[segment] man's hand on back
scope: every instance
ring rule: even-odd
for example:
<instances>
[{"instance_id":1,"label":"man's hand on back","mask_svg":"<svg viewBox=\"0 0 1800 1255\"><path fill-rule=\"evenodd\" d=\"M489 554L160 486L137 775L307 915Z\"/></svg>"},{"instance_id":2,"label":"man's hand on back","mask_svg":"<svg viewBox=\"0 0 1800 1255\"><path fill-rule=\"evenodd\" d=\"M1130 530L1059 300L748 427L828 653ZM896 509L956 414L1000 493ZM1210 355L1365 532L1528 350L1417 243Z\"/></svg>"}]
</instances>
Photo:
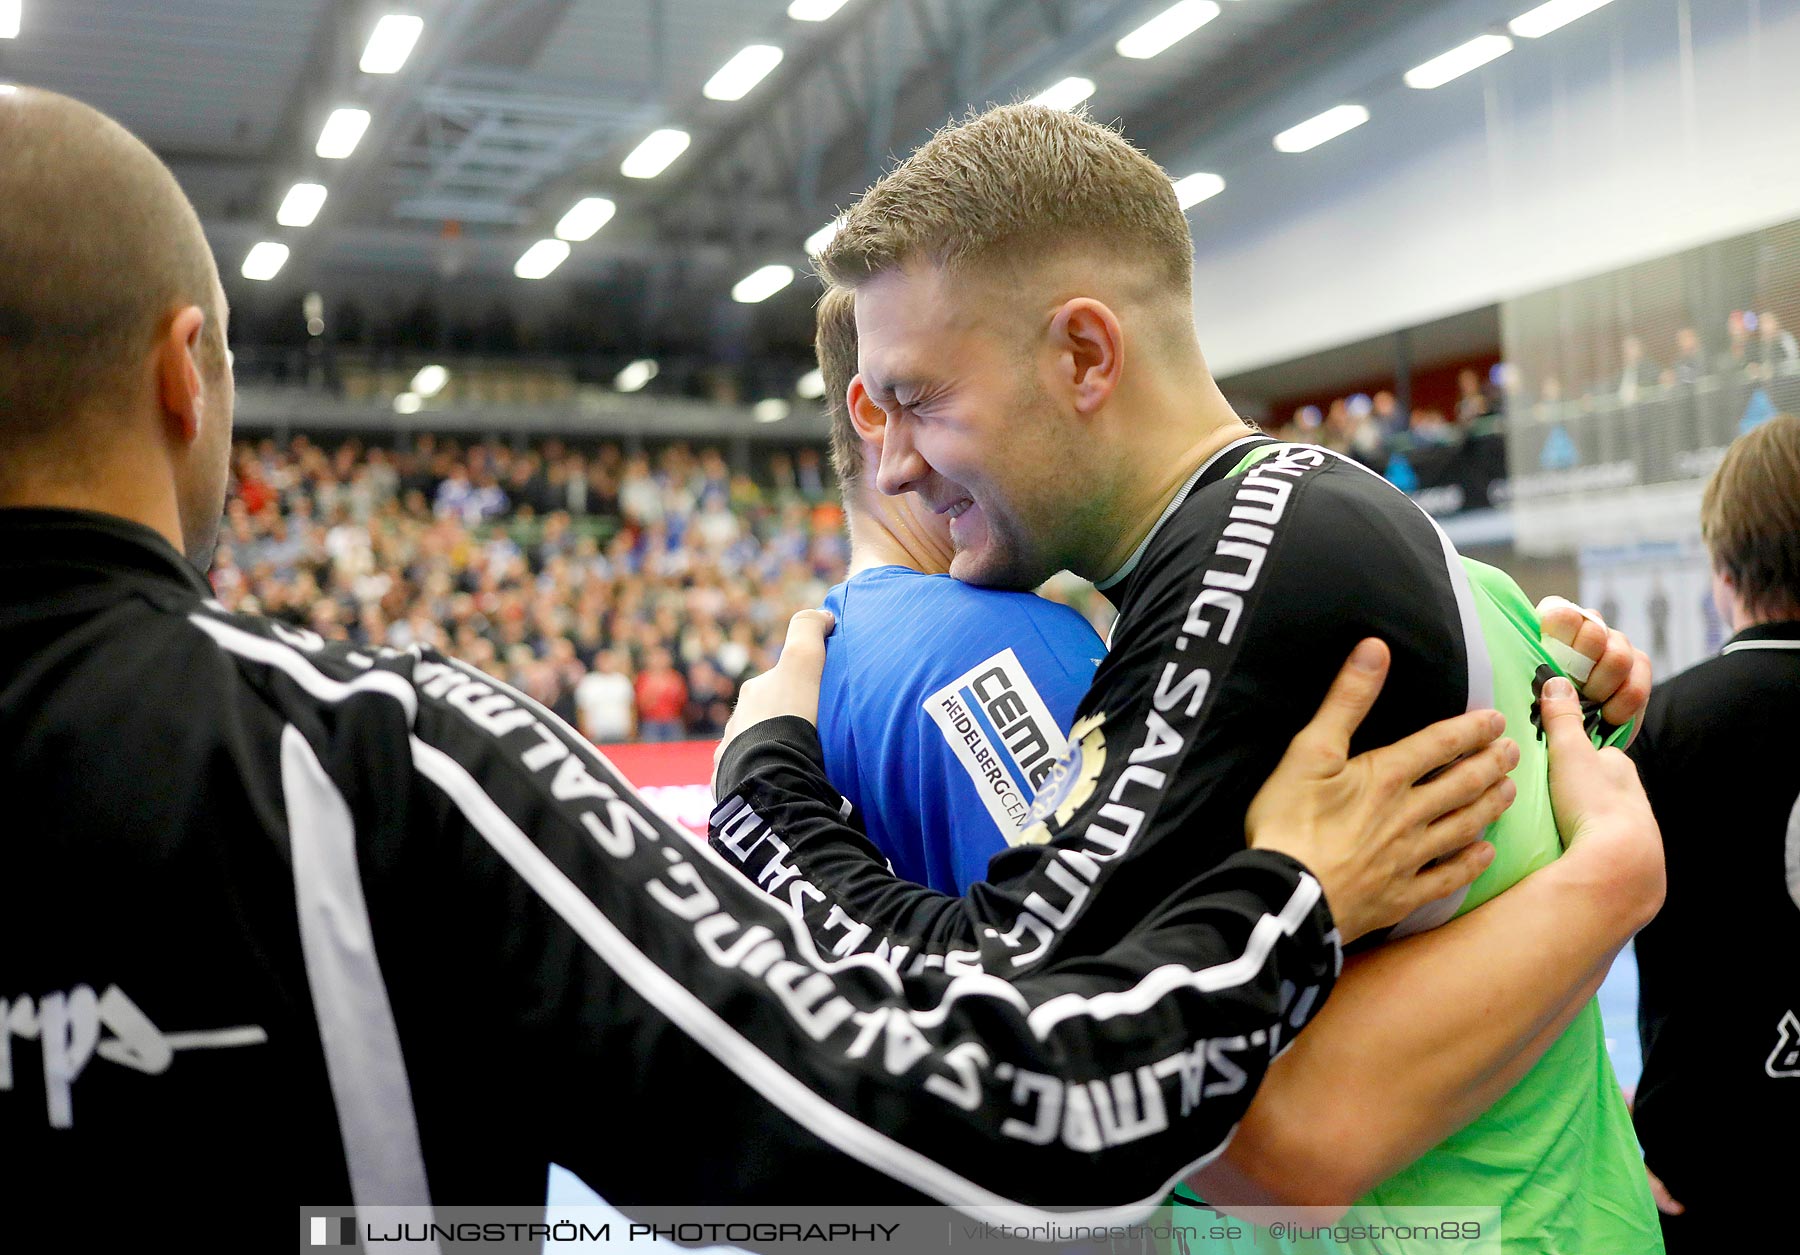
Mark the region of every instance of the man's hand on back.
<instances>
[{"instance_id":1,"label":"man's hand on back","mask_svg":"<svg viewBox=\"0 0 1800 1255\"><path fill-rule=\"evenodd\" d=\"M717 767L726 747L750 726L780 716L797 716L816 726L819 699L825 655L825 640L836 624L829 611L810 609L797 612L792 618L777 664L765 673L742 684L736 705L714 756L714 787L717 791Z\"/></svg>"},{"instance_id":2,"label":"man's hand on back","mask_svg":"<svg viewBox=\"0 0 1800 1255\"><path fill-rule=\"evenodd\" d=\"M1653 918L1667 891L1660 832L1633 762L1617 748L1596 749L1585 733L1580 705L1569 681L1559 678L1546 683L1539 703L1549 751L1551 800L1568 859L1592 859L1596 875L1614 887L1638 927Z\"/></svg>"},{"instance_id":3,"label":"man's hand on back","mask_svg":"<svg viewBox=\"0 0 1800 1255\"><path fill-rule=\"evenodd\" d=\"M1520 759L1517 744L1500 738L1505 719L1496 711L1475 711L1439 722L1395 744L1349 758L1349 740L1373 704L1385 680L1390 659L1386 646L1374 639L1362 641L1338 675L1314 719L1295 737L1282 761L1251 804L1245 830L1252 847L1277 850L1298 859L1320 882L1344 941L1405 919L1412 911L1472 883L1492 861L1493 851L1480 835L1509 805L1517 791L1506 775Z\"/></svg>"}]
</instances>

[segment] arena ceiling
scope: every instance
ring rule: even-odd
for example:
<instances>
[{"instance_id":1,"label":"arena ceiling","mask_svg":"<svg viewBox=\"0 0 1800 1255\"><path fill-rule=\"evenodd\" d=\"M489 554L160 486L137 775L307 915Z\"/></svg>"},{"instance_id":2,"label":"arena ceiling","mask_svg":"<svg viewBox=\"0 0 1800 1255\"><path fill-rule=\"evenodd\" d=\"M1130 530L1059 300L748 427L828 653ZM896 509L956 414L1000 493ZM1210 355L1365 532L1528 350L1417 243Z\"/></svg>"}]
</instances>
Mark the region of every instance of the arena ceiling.
<instances>
[{"instance_id":1,"label":"arena ceiling","mask_svg":"<svg viewBox=\"0 0 1800 1255\"><path fill-rule=\"evenodd\" d=\"M786 0L24 0L20 37L0 42L0 79L69 92L128 124L168 161L196 201L244 327L259 318L297 324L302 293L389 310L420 300L507 311L520 322L571 314L591 334L589 346L621 357L684 353L729 364L772 355L800 363L811 334L804 241L899 154L970 104L1025 98L1073 74L1098 85L1087 106L1101 119L1123 118L1132 137L1169 165L1304 85L1325 67L1439 6L1438 0L1220 0L1218 17L1152 60L1126 59L1114 45L1172 0L850 0L824 21L796 21ZM515 264L579 199L598 196L614 202L615 216L539 282L515 277ZM377 21L388 12L422 17L422 34L397 74L363 73L358 64ZM702 86L738 50L754 43L782 49L780 64L739 101L707 99ZM641 139L663 127L687 131L689 146L656 178L626 178L620 164ZM369 125L349 158L330 160L314 151L327 117L340 107L366 110ZM734 284L766 265L791 266L802 278L761 304L733 301ZM295 183L318 183L328 195L310 226L279 226L277 210ZM286 261L267 283L242 277L244 259L260 240L286 245Z\"/></svg>"}]
</instances>

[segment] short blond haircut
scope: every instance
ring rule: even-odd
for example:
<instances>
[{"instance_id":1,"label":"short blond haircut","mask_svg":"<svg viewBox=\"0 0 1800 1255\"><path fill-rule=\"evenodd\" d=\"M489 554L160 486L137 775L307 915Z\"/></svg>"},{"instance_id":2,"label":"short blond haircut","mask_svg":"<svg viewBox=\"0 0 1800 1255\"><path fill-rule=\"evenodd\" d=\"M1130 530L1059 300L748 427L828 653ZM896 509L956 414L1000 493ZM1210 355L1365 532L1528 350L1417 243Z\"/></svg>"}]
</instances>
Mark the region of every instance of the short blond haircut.
<instances>
[{"instance_id":1,"label":"short blond haircut","mask_svg":"<svg viewBox=\"0 0 1800 1255\"><path fill-rule=\"evenodd\" d=\"M1759 614L1800 614L1800 418L1784 415L1769 420L1733 442L1705 488L1701 510L1701 531L1716 568L1729 575L1746 609Z\"/></svg>"},{"instance_id":2,"label":"short blond haircut","mask_svg":"<svg viewBox=\"0 0 1800 1255\"><path fill-rule=\"evenodd\" d=\"M876 275L922 259L954 271L993 262L1019 262L1067 247L1101 251L1125 260L1147 262L1171 294L1189 296L1192 282L1192 237L1167 173L1120 134L1079 114L1038 105L1020 104L991 108L941 130L859 198L820 257L819 268L830 283L851 288Z\"/></svg>"},{"instance_id":3,"label":"short blond haircut","mask_svg":"<svg viewBox=\"0 0 1800 1255\"><path fill-rule=\"evenodd\" d=\"M815 351L825 390L825 404L830 426L830 456L839 484L847 489L860 481L864 468L864 453L862 441L852 422L846 402L848 387L858 368L858 347L853 290L838 286L827 287L816 307Z\"/></svg>"}]
</instances>

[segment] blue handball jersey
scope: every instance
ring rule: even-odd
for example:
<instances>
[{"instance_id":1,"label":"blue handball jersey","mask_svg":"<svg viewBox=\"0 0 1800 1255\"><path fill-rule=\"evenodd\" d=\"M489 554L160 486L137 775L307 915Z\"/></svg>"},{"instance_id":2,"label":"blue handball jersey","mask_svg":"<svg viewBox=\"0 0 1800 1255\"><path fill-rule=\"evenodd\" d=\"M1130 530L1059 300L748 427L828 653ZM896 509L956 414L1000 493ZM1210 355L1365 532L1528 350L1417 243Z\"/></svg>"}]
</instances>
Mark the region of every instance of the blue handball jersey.
<instances>
[{"instance_id":1,"label":"blue handball jersey","mask_svg":"<svg viewBox=\"0 0 1800 1255\"><path fill-rule=\"evenodd\" d=\"M830 781L857 808L869 834L900 876L958 895L984 877L989 859L1018 837L1038 786L1061 756L1074 713L1104 653L1104 644L1083 617L1066 607L1031 594L984 589L898 566L865 570L831 589L824 603L838 622L827 642L818 727Z\"/></svg>"}]
</instances>

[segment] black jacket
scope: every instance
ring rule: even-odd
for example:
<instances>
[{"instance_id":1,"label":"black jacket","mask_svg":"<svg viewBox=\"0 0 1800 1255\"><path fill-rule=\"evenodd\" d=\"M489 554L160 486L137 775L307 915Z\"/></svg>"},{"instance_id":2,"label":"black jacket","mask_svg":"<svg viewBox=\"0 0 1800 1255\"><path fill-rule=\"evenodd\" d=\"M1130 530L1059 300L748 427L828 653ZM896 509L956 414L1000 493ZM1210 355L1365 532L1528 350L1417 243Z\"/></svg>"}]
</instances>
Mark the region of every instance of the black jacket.
<instances>
[{"instance_id":1,"label":"black jacket","mask_svg":"<svg viewBox=\"0 0 1800 1255\"><path fill-rule=\"evenodd\" d=\"M1316 881L1280 855L1242 854L1174 897L1117 947L998 981L820 954L798 917L657 817L592 747L526 697L435 653L329 646L308 632L222 611L192 568L148 529L98 514L0 510L0 1022L0 1130L7 1197L51 1214L103 1199L114 1215L176 1213L182 1202L260 1211L285 1243L300 1205L539 1202L551 1159L571 1167L614 1204L946 1200L991 1218L1031 1218L1041 1209L1145 1212L1178 1174L1221 1144L1253 1092L1233 1058L1250 1023L1304 1022L1335 975L1339 951ZM794 789L782 801L795 815L836 815L837 798ZM760 737L802 756L811 729L776 720ZM1201 971L1235 959L1241 983Z\"/></svg>"},{"instance_id":2,"label":"black jacket","mask_svg":"<svg viewBox=\"0 0 1800 1255\"><path fill-rule=\"evenodd\" d=\"M1800 1119L1800 779L1800 620L1748 627L1709 659L1656 686L1632 752L1664 837L1669 889L1663 910L1635 939L1640 981L1639 1025L1644 1064L1633 1115L1649 1166L1688 1210L1695 1243L1705 1247L1726 1221L1773 1217L1793 1180L1793 1154L1783 1149Z\"/></svg>"}]
</instances>

